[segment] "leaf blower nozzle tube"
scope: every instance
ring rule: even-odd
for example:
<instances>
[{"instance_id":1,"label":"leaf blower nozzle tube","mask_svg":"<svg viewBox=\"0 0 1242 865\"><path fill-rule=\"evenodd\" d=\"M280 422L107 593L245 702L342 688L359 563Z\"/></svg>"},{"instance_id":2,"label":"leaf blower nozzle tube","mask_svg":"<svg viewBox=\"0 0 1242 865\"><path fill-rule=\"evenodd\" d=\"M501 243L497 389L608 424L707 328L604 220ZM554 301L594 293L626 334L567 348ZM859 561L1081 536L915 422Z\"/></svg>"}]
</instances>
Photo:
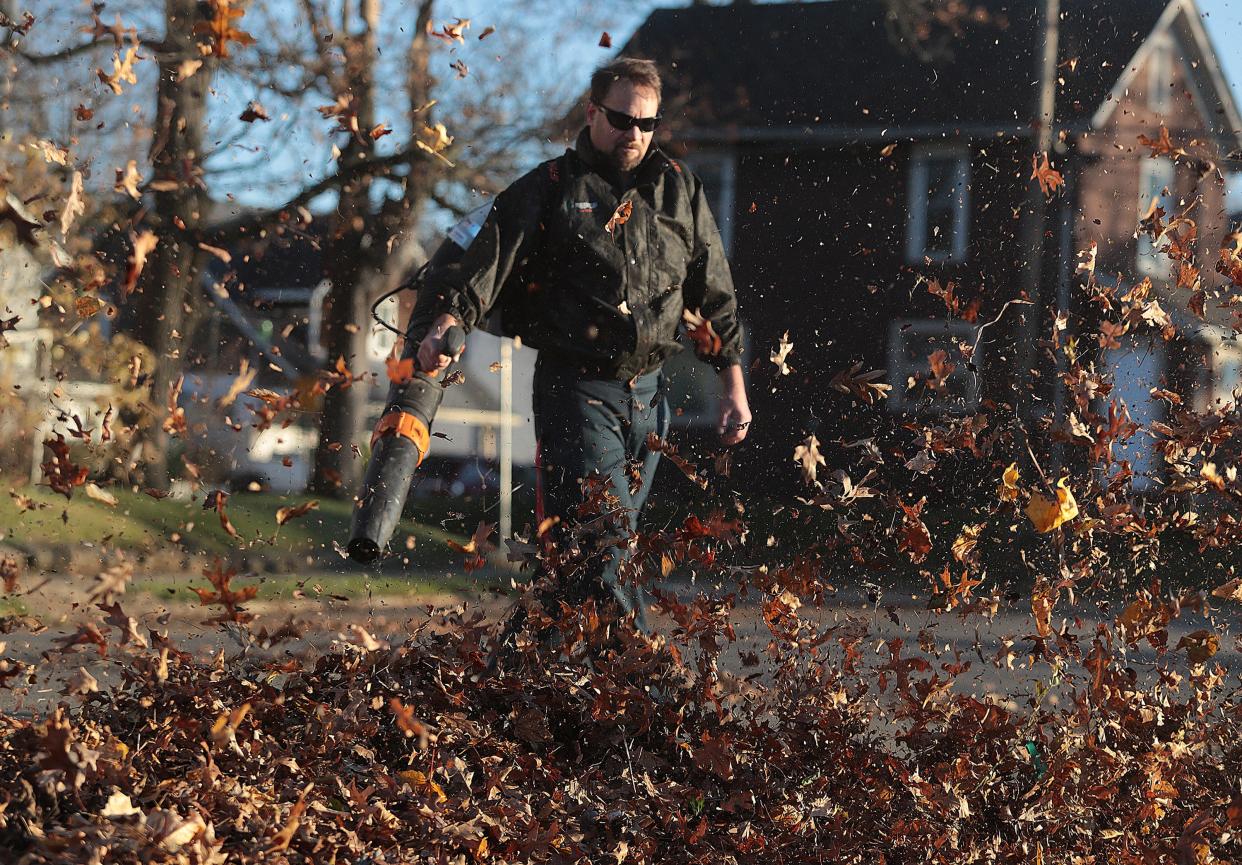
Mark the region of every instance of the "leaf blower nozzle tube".
<instances>
[{"instance_id":1,"label":"leaf blower nozzle tube","mask_svg":"<svg viewBox=\"0 0 1242 865\"><path fill-rule=\"evenodd\" d=\"M353 518L347 554L359 563L371 563L377 559L386 546L400 519L414 474L429 450L431 425L442 400L444 389L435 375L418 371L408 381L390 386L386 408L372 434L370 459ZM444 354L457 358L465 344L465 331L455 325L444 334ZM407 339L404 356L416 357L419 340Z\"/></svg>"}]
</instances>

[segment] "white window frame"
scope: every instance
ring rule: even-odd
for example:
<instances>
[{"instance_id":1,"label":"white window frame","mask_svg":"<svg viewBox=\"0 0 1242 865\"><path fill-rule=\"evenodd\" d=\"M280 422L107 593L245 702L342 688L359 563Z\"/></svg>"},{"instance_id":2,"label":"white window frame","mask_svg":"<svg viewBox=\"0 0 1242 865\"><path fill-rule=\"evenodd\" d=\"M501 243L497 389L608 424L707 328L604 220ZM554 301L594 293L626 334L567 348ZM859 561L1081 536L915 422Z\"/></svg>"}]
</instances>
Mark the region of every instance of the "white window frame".
<instances>
[{"instance_id":1,"label":"white window frame","mask_svg":"<svg viewBox=\"0 0 1242 865\"><path fill-rule=\"evenodd\" d=\"M1162 114L1170 109L1172 102L1172 90L1174 62L1172 41L1165 34L1154 43L1147 62L1147 91L1146 96L1148 108L1153 112Z\"/></svg>"},{"instance_id":2,"label":"white window frame","mask_svg":"<svg viewBox=\"0 0 1242 865\"><path fill-rule=\"evenodd\" d=\"M720 233L726 257L731 257L733 236L736 186L736 155L730 150L703 150L693 152L685 156L683 160L693 172L701 177L703 173L700 169L710 164L720 175L719 202L711 202L712 190L708 190L709 203L713 205L711 210Z\"/></svg>"},{"instance_id":3,"label":"white window frame","mask_svg":"<svg viewBox=\"0 0 1242 865\"><path fill-rule=\"evenodd\" d=\"M1166 157L1141 157L1139 173L1139 198L1136 225L1147 212L1153 197L1161 197L1166 216L1172 216L1176 175L1173 161ZM1140 231L1137 236L1135 263L1136 272L1142 276L1166 278L1170 270L1168 258L1159 253L1153 241ZM1169 189L1169 195L1163 195L1163 189Z\"/></svg>"},{"instance_id":4,"label":"white window frame","mask_svg":"<svg viewBox=\"0 0 1242 865\"><path fill-rule=\"evenodd\" d=\"M976 371L967 370L965 360L952 351L954 339L972 344L978 332L975 326L960 319L919 319L895 319L890 321L888 341L888 366L889 382L892 387L887 401L889 409L895 413L919 410L941 414L965 413L977 409L981 403L979 381L983 371L983 357L978 353L971 359ZM908 392L907 381L912 376L926 371L926 357L913 361L907 357L906 346L909 336L928 335L939 337L943 342L942 348L950 352L953 362L958 365L952 376L965 376L965 399L956 403L942 397L928 401L920 398L922 392L917 389Z\"/></svg>"},{"instance_id":5,"label":"white window frame","mask_svg":"<svg viewBox=\"0 0 1242 865\"><path fill-rule=\"evenodd\" d=\"M970 203L970 154L968 148L957 146L949 147L931 146L917 149L912 155L908 179L907 210L906 256L908 263L919 264L927 260L950 263L964 261L968 242ZM930 160L954 160L954 178L960 192L956 199L953 223L953 234L951 250L946 252L927 249L928 233L927 221L929 165Z\"/></svg>"}]
</instances>

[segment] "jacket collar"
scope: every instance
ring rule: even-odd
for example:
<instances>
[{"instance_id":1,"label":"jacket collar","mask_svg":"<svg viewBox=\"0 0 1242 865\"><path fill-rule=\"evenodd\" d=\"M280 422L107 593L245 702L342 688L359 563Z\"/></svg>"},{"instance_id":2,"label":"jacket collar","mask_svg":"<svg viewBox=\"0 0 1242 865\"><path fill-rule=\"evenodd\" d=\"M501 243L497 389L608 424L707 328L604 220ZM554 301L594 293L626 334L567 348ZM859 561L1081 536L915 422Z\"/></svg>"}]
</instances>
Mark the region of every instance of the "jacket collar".
<instances>
[{"instance_id":1,"label":"jacket collar","mask_svg":"<svg viewBox=\"0 0 1242 865\"><path fill-rule=\"evenodd\" d=\"M608 181L615 186L644 185L653 184L660 175L671 167L671 162L659 147L653 142L642 162L626 177L620 177L618 171L595 147L590 140L589 127L584 126L578 136L574 148L578 156L588 168Z\"/></svg>"}]
</instances>

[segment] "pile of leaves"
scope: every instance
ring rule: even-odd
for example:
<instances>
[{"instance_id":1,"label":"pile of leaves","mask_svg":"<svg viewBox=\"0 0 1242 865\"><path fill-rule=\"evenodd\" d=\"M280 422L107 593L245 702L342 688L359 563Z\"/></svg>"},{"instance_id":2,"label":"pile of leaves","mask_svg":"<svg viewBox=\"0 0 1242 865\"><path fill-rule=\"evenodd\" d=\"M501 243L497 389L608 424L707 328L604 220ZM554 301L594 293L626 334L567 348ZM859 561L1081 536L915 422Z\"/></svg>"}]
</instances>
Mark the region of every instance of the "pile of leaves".
<instances>
[{"instance_id":1,"label":"pile of leaves","mask_svg":"<svg viewBox=\"0 0 1242 865\"><path fill-rule=\"evenodd\" d=\"M762 606L770 637L765 656L742 657L743 678L720 664L733 638L733 597L683 602L657 591L658 607L675 625L658 640L600 618L592 602L551 615L529 599L525 623L498 650L496 628L461 610L445 612L395 646L364 632L314 659L261 652L295 633L251 635L252 654L198 662L153 630L141 636L114 604L125 682L101 693L87 675L65 686L81 699L37 720L0 715L0 772L11 781L0 794L0 844L25 863L290 861L305 862L746 862L1040 862L1206 862L1242 860L1241 742L1236 734L1242 702L1203 647L1190 647L1185 660L1137 672L1127 652L1140 639L1159 645L1169 622L1206 598L1151 595L1090 635L1063 631L1036 643L1025 662L1043 683L1022 705L962 688L974 661L936 652L934 632L921 630L915 646L877 636L868 616L816 623L787 589L770 588ZM978 663L1012 667L1012 651Z\"/></svg>"}]
</instances>

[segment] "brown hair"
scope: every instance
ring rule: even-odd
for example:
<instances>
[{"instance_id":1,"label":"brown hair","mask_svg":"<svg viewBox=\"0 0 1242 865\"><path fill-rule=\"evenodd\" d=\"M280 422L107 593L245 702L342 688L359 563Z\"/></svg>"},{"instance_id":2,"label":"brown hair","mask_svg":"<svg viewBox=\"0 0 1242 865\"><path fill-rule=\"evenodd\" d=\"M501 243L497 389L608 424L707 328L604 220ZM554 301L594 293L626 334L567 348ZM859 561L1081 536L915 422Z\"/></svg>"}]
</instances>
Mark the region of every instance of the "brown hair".
<instances>
[{"instance_id":1,"label":"brown hair","mask_svg":"<svg viewBox=\"0 0 1242 865\"><path fill-rule=\"evenodd\" d=\"M653 61L629 57L619 57L592 73L590 84L590 98L597 103L602 103L614 83L621 80L629 81L632 85L645 87L654 91L658 102L661 98L662 84L657 66Z\"/></svg>"}]
</instances>

